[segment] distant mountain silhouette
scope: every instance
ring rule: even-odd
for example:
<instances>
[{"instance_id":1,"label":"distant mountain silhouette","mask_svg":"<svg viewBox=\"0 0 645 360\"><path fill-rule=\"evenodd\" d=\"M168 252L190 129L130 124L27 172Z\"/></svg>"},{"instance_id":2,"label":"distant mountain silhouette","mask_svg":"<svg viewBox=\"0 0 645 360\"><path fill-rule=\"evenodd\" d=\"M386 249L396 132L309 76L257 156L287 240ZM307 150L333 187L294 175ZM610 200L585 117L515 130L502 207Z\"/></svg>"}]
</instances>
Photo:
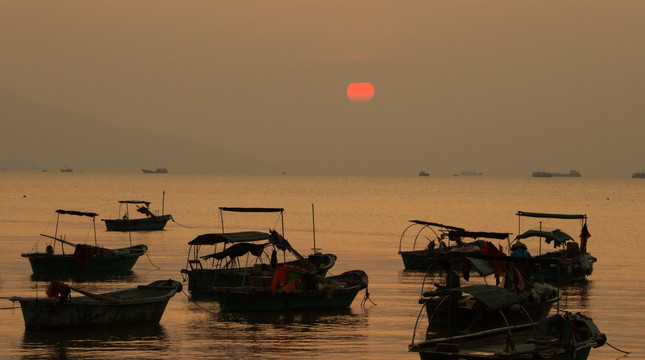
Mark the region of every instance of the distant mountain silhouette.
<instances>
[{"instance_id":1,"label":"distant mountain silhouette","mask_svg":"<svg viewBox=\"0 0 645 360\"><path fill-rule=\"evenodd\" d=\"M43 170L56 171L60 168L66 167L73 168L75 172L141 172L141 168L165 167L172 173L202 173L247 174L280 173L273 166L243 153L204 144L195 143L163 133L164 129L153 129L149 132L142 132L114 126L78 113L29 101L6 91L0 90L0 169L11 170ZM214 143L218 134L213 134Z\"/></svg>"}]
</instances>

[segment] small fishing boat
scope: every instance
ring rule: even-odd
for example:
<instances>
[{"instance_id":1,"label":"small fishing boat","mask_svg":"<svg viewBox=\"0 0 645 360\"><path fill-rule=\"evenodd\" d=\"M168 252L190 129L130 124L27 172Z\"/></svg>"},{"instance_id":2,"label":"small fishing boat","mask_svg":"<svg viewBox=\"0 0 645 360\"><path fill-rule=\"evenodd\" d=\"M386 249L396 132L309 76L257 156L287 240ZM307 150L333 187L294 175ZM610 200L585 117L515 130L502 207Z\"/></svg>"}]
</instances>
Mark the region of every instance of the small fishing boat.
<instances>
[{"instance_id":1,"label":"small fishing boat","mask_svg":"<svg viewBox=\"0 0 645 360\"><path fill-rule=\"evenodd\" d=\"M424 305L417 318L409 351L418 352L421 359L445 360L524 359L586 359L591 348L603 345L607 339L597 328L591 319L581 314L560 313L558 306L554 315L548 316L554 304L559 304L559 290L545 283L534 283L520 269L531 260L516 255L507 256L491 243L486 243L482 252L463 257L462 261L468 261L483 277L494 273L498 286L503 283L502 287L486 285L460 286L458 277L451 269L449 264L445 267L447 273L445 286L437 286L438 290L424 293L420 301ZM504 281L500 282L500 276L504 276ZM422 313L427 312L427 319Z\"/></svg>"},{"instance_id":2,"label":"small fishing boat","mask_svg":"<svg viewBox=\"0 0 645 360\"><path fill-rule=\"evenodd\" d=\"M524 323L530 320L538 321L546 317L559 297L554 289L547 289L554 292L550 295L545 297L538 295L534 298L530 291L519 293L501 287L490 285L472 285L457 288L453 288L424 293L421 301L425 304L431 324L437 327L449 328L455 332L462 332L473 329L485 329L504 325L505 320L513 325ZM526 310L526 314L520 310L519 304ZM457 299L453 304L452 300L455 295ZM528 313L529 318L525 318Z\"/></svg>"},{"instance_id":3,"label":"small fishing boat","mask_svg":"<svg viewBox=\"0 0 645 360\"><path fill-rule=\"evenodd\" d=\"M163 199L162 202L162 209L161 214L154 214L150 209L150 201L132 200L123 200L119 202L119 217L115 219L100 219L105 223L107 231L156 231L164 229L168 221L173 220L172 215L168 214L164 214ZM134 205L136 208L136 212L144 215L146 217L131 217L129 205Z\"/></svg>"},{"instance_id":4,"label":"small fishing boat","mask_svg":"<svg viewBox=\"0 0 645 360\"><path fill-rule=\"evenodd\" d=\"M606 340L605 334L601 333L590 317L581 314L564 313L554 315L539 322L508 326L455 336L425 339L416 343L414 337L408 351L419 353L421 360L483 360L506 359L544 359L559 360L572 359L583 360L587 359L592 348L596 348L605 344Z\"/></svg>"},{"instance_id":5,"label":"small fishing boat","mask_svg":"<svg viewBox=\"0 0 645 360\"><path fill-rule=\"evenodd\" d=\"M453 269L452 264L457 261L444 261L445 282L435 282L428 279L436 279L436 274L426 273L423 283L419 303L424 305L428 318L428 336L446 336L484 330L507 325L517 325L530 322L537 322L546 317L560 298L558 288L545 283L537 283L530 280L526 274L521 271L521 264L516 263L514 258L502 254L498 257L507 261L485 259L459 254L462 262L467 263L461 266L464 281L474 280L472 285L463 285L462 279ZM496 285L488 285L487 276L495 274ZM483 252L494 246L490 241L484 247ZM482 276L471 280L471 273L477 273ZM426 292L426 285L431 289Z\"/></svg>"},{"instance_id":6,"label":"small fishing boat","mask_svg":"<svg viewBox=\"0 0 645 360\"><path fill-rule=\"evenodd\" d=\"M401 234L398 252L403 260L405 270L426 271L434 271L442 269L441 264L444 259L451 257L451 253L458 252L467 253L480 251L487 239L503 240L506 239L510 243L509 233L485 232L478 232L466 231L464 228L432 222L417 220L410 220L410 224ZM407 250L403 250L403 243L411 238L412 246ZM464 239L475 239L470 242L465 242ZM427 239L427 244L420 240Z\"/></svg>"},{"instance_id":7,"label":"small fishing boat","mask_svg":"<svg viewBox=\"0 0 645 360\"><path fill-rule=\"evenodd\" d=\"M168 302L176 293L182 291L182 283L172 280L159 280L146 285L140 285L134 288L96 294L55 281L51 282L45 298L33 297L11 297L11 301L19 301L21 307L26 328L39 330L54 329L111 327L116 326L150 324L159 323ZM82 296L72 295L72 291L77 292Z\"/></svg>"},{"instance_id":8,"label":"small fishing boat","mask_svg":"<svg viewBox=\"0 0 645 360\"><path fill-rule=\"evenodd\" d=\"M142 244L116 249L109 249L97 245L95 219L98 214L90 212L84 212L58 209L57 211L56 230L54 236L39 234L52 241L46 247L45 253L36 251L22 254L30 263L34 274L58 274L67 275L95 273L117 273L131 270L139 257L146 253L148 247ZM95 245L85 244L75 244L58 235L58 228L60 215L69 215L87 217L92 218ZM69 253L65 253L65 245L75 250ZM60 253L57 253L57 244L60 244Z\"/></svg>"},{"instance_id":9,"label":"small fishing boat","mask_svg":"<svg viewBox=\"0 0 645 360\"><path fill-rule=\"evenodd\" d=\"M272 276L251 276L249 285L234 287L217 287L213 289L215 300L219 303L221 311L278 311L301 310L323 310L349 307L360 290L367 288L368 282L367 274L360 270L353 270L336 276L322 277L311 271L306 270L296 266L285 265L277 268Z\"/></svg>"},{"instance_id":10,"label":"small fishing boat","mask_svg":"<svg viewBox=\"0 0 645 360\"><path fill-rule=\"evenodd\" d=\"M540 321L546 317L552 309L559 297L558 290L546 284L537 283L521 291L516 291L498 286L481 284L450 288L440 289L428 292L424 292L419 302L425 305L429 323L428 330L436 334L458 334L504 326L507 324L514 325Z\"/></svg>"},{"instance_id":11,"label":"small fishing boat","mask_svg":"<svg viewBox=\"0 0 645 360\"><path fill-rule=\"evenodd\" d=\"M518 234L511 244L511 248L524 239L538 239L537 254L532 255L530 265L530 277L539 281L553 281L557 280L566 281L583 279L592 274L593 264L598 260L587 252L587 241L591 235L587 228L587 216L583 214L553 214L518 211L517 214L520 220L525 217L533 218L552 219L577 220L581 221L580 243L576 242L572 237L560 229L546 230L542 228L542 222L540 222L540 228L535 230L529 230L522 232L518 230ZM555 251L542 252L542 242L553 247Z\"/></svg>"},{"instance_id":12,"label":"small fishing boat","mask_svg":"<svg viewBox=\"0 0 645 360\"><path fill-rule=\"evenodd\" d=\"M325 276L328 270L333 267L336 261L336 256L332 254L324 254L317 251L305 257L296 252L281 234L274 230L268 232L252 231L226 232L203 234L190 241L186 267L180 271L184 277L184 281L188 281L188 289L192 296L207 296L213 292L215 286L236 287L248 284L251 275L260 276L273 276L275 269L278 265L292 265L314 270L319 276ZM277 213L281 222L283 217L284 208L259 208L219 207L223 230L224 229L223 218L225 213L229 212L238 213ZM281 251L282 255L279 260L277 254ZM281 232L284 233L284 225Z\"/></svg>"}]
</instances>

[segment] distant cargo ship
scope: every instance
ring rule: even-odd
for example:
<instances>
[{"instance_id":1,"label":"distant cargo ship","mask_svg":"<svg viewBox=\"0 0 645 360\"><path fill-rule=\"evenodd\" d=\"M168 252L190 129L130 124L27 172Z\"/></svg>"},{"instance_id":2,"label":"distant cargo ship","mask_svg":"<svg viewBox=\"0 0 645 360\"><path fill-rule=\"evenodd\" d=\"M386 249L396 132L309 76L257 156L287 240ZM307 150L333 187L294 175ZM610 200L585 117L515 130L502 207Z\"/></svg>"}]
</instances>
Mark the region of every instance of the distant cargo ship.
<instances>
[{"instance_id":1,"label":"distant cargo ship","mask_svg":"<svg viewBox=\"0 0 645 360\"><path fill-rule=\"evenodd\" d=\"M568 173L554 173L543 171L539 171L533 172L532 177L581 177L581 173L576 170L570 170L570 172Z\"/></svg>"},{"instance_id":2,"label":"distant cargo ship","mask_svg":"<svg viewBox=\"0 0 645 360\"><path fill-rule=\"evenodd\" d=\"M470 171L462 171L461 174L463 176L479 176L484 174L482 172Z\"/></svg>"},{"instance_id":3,"label":"distant cargo ship","mask_svg":"<svg viewBox=\"0 0 645 360\"><path fill-rule=\"evenodd\" d=\"M167 168L158 168L154 170L142 169L141 169L143 173L168 173L168 172Z\"/></svg>"},{"instance_id":4,"label":"distant cargo ship","mask_svg":"<svg viewBox=\"0 0 645 360\"><path fill-rule=\"evenodd\" d=\"M430 174L422 170L423 171L420 171L418 175L421 176L429 176Z\"/></svg>"},{"instance_id":5,"label":"distant cargo ship","mask_svg":"<svg viewBox=\"0 0 645 360\"><path fill-rule=\"evenodd\" d=\"M640 171L642 172L637 172L633 173L632 178L645 178L645 172Z\"/></svg>"}]
</instances>

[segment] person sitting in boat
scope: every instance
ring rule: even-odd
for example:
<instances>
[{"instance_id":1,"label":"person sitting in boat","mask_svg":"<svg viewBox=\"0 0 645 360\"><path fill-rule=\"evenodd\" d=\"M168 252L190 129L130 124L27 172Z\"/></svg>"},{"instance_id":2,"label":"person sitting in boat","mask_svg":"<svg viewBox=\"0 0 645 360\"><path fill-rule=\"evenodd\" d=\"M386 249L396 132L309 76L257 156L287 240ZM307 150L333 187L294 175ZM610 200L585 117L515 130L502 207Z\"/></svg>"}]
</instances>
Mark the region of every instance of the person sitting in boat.
<instances>
[{"instance_id":1,"label":"person sitting in boat","mask_svg":"<svg viewBox=\"0 0 645 360\"><path fill-rule=\"evenodd\" d=\"M446 260L447 261L442 261L442 266L446 274L445 285L437 284L435 282L435 287L439 290L445 289L460 288L460 278L454 270L450 261ZM451 292L449 295L450 301L453 305L458 303L458 302L461 297L461 292Z\"/></svg>"},{"instance_id":2,"label":"person sitting in boat","mask_svg":"<svg viewBox=\"0 0 645 360\"><path fill-rule=\"evenodd\" d=\"M511 246L511 251L512 251L511 255L512 257L525 258L531 258L531 256L525 244L520 242L517 242Z\"/></svg>"},{"instance_id":3,"label":"person sitting in boat","mask_svg":"<svg viewBox=\"0 0 645 360\"><path fill-rule=\"evenodd\" d=\"M428 252L432 252L436 246L436 244L434 240L429 240L429 242L426 249Z\"/></svg>"},{"instance_id":4,"label":"person sitting in boat","mask_svg":"<svg viewBox=\"0 0 645 360\"><path fill-rule=\"evenodd\" d=\"M530 259L531 257L526 245L520 242L517 242L511 246L511 257L523 259ZM515 267L521 272L527 276L530 272L530 264L527 262L517 262Z\"/></svg>"}]
</instances>

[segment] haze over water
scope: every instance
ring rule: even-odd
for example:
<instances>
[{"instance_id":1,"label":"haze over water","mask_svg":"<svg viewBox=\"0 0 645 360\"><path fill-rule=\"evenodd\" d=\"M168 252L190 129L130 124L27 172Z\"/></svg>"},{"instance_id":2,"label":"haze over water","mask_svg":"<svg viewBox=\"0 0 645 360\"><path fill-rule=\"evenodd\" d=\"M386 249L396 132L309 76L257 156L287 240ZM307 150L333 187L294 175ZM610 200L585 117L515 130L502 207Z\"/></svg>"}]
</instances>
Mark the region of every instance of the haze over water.
<instances>
[{"instance_id":1,"label":"haze over water","mask_svg":"<svg viewBox=\"0 0 645 360\"><path fill-rule=\"evenodd\" d=\"M78 171L129 172L156 165L184 173L267 174L405 176L422 170L444 176L467 169L497 176L525 176L538 169L563 172L577 168L584 176L621 177L645 167L643 107L642 95L645 84L645 47L641 46L645 25L645 4L642 0L488 1L290 0L186 3L174 1L29 1L0 1L0 170L55 170L68 166ZM371 102L349 102L345 91L350 83L373 83L375 93Z\"/></svg>"},{"instance_id":2,"label":"haze over water","mask_svg":"<svg viewBox=\"0 0 645 360\"><path fill-rule=\"evenodd\" d=\"M141 257L130 276L74 284L92 291L105 291L170 278L181 280L180 269L185 266L189 241L200 234L220 231L217 208L221 206L283 207L285 211L285 237L304 255L313 247L312 203L315 207L316 246L339 257L332 274L354 269L366 270L370 279L369 292L374 303L361 307L361 292L348 311L277 314L221 314L215 302L192 302L183 294L177 294L169 304L159 326L136 329L26 333L20 310L0 310L0 353L13 358L39 359L60 358L183 358L254 358L273 359L296 358L419 359L417 354L407 352L417 315L423 273L405 272L398 251L400 234L412 219L438 222L477 231L518 232L517 211L587 214L590 234L588 250L599 259L587 282L563 289L567 294L562 304L570 311L580 311L591 316L612 345L632 352L628 359L645 359L643 312L645 289L638 265L643 248L640 238L645 204L644 182L637 179L556 179L465 177L357 177L241 176L48 173L0 173L1 192L0 226L4 248L0 255L0 297L43 295L48 282L32 280L29 264L20 254L31 251L37 241L41 252L45 246L40 233L52 234L57 209L99 212L97 220L98 243L110 248L130 244L128 234L106 232L99 219L118 216L118 200L137 199L152 201L152 208L161 209L162 192L166 191L164 208L176 219L162 232L132 233L132 243L149 245L149 258ZM264 230L280 226L275 217L234 216L225 217L226 230ZM59 232L72 242L93 242L93 232L87 219L70 219L61 224ZM622 354L606 346L591 351L590 360L619 359ZM577 239L579 223L544 221L543 227L560 228ZM522 229L539 226L523 220Z\"/></svg>"}]
</instances>

